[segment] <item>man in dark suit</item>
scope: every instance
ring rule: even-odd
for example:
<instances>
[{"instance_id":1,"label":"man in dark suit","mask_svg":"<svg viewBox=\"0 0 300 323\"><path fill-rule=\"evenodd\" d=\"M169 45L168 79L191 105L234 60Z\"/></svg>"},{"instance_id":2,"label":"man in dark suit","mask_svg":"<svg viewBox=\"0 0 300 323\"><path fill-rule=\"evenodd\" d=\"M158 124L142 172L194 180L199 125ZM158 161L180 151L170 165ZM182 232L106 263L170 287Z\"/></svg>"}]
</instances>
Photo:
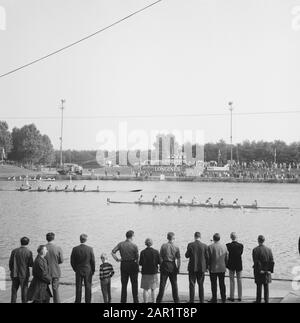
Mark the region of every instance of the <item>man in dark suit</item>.
<instances>
[{"instance_id":1,"label":"man in dark suit","mask_svg":"<svg viewBox=\"0 0 300 323\"><path fill-rule=\"evenodd\" d=\"M87 240L87 234L80 234L80 241L82 243L78 246L73 248L71 256L71 265L76 275L76 296L75 303L81 303L82 293L82 282L84 282L85 288L85 303L91 303L91 299L92 277L95 272L95 259L93 249L85 244Z\"/></svg>"},{"instance_id":2,"label":"man in dark suit","mask_svg":"<svg viewBox=\"0 0 300 323\"><path fill-rule=\"evenodd\" d=\"M201 236L200 232L195 232L194 237L195 241L188 244L186 253L184 257L189 258L188 270L189 274L189 288L190 300L189 298L190 303L194 303L195 291L195 285L197 280L199 291L199 298L201 303L204 303L204 290L203 283L204 285L205 272L207 271L209 258L208 253L208 246L201 242Z\"/></svg>"},{"instance_id":3,"label":"man in dark suit","mask_svg":"<svg viewBox=\"0 0 300 323\"><path fill-rule=\"evenodd\" d=\"M237 236L235 232L232 232L230 236L232 242L227 244L227 249L229 253L228 260L227 268L229 269L230 285L230 295L229 300L233 302L234 301L235 287L235 273L237 278L238 294L238 302L242 301L242 261L243 246L241 243L237 242Z\"/></svg>"},{"instance_id":4,"label":"man in dark suit","mask_svg":"<svg viewBox=\"0 0 300 323\"><path fill-rule=\"evenodd\" d=\"M29 285L30 270L29 268L33 266L33 256L31 251L27 247L30 241L28 237L24 237L20 239L21 245L20 247L13 250L10 257L9 262L10 275L12 280L11 295L11 303L16 303L18 289L21 287L21 295L22 303L27 303L28 283Z\"/></svg>"},{"instance_id":5,"label":"man in dark suit","mask_svg":"<svg viewBox=\"0 0 300 323\"><path fill-rule=\"evenodd\" d=\"M274 268L274 264L273 255L271 249L264 245L265 239L263 235L258 236L258 241L259 245L255 248L253 250L252 254L254 265L253 264L255 282L257 286L257 290L256 303L261 303L262 286L264 286L264 297L265 303L269 303L269 283L271 283L271 273L273 273Z\"/></svg>"},{"instance_id":6,"label":"man in dark suit","mask_svg":"<svg viewBox=\"0 0 300 323\"><path fill-rule=\"evenodd\" d=\"M53 243L53 242L55 238L55 233L51 232L46 235L46 239L48 242L46 246L48 251L45 257L48 263L49 273L51 277L51 281L53 298L53 302L56 303L60 303L59 288L59 280L61 276L61 272L60 267L59 265L63 263L63 256L62 249L58 246Z\"/></svg>"}]
</instances>

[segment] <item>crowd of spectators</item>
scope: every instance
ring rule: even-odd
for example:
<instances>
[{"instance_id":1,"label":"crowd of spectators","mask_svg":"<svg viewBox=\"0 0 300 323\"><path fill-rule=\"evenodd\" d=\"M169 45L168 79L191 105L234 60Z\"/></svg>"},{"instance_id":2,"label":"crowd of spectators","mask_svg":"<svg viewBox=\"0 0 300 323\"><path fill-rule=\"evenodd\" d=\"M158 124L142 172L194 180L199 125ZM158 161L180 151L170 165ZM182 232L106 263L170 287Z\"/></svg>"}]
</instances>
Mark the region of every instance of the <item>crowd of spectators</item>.
<instances>
[{"instance_id":1,"label":"crowd of spectators","mask_svg":"<svg viewBox=\"0 0 300 323\"><path fill-rule=\"evenodd\" d=\"M260 161L255 161L250 162L241 162L243 163L234 162L228 171L218 171L210 170L206 167L202 177L211 177L230 178L234 178L254 180L279 180L300 179L300 163L280 163Z\"/></svg>"}]
</instances>

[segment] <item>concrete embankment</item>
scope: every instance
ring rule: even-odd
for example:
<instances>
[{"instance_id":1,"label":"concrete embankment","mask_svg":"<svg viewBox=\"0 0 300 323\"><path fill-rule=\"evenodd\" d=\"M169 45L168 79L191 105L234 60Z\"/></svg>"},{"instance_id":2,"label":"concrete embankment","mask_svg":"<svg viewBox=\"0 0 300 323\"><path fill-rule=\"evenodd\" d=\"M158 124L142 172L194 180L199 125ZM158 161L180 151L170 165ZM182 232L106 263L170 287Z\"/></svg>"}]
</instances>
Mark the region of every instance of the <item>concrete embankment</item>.
<instances>
[{"instance_id":1,"label":"concrete embankment","mask_svg":"<svg viewBox=\"0 0 300 323\"><path fill-rule=\"evenodd\" d=\"M274 280L270 285L270 303L279 303L283 302L288 303L300 303L300 293L295 291L291 291L292 286L290 281L280 281ZM253 279L243 278L243 299L242 303L251 303L255 301L256 289ZM188 275L178 275L178 282L179 294L181 303L187 303L189 299ZM70 303L74 302L75 288L75 284L62 284L60 287L61 298L63 303ZM112 282L112 303L120 303L121 287L120 279L116 277ZM99 283L95 282L93 286L93 297L92 299L93 303L102 303L103 301ZM5 303L10 302L10 293L11 285L10 281L6 281L6 290L0 292L0 302ZM204 282L205 298L206 303L211 297L210 282L209 277L206 277ZM172 302L171 285L168 282L164 299L164 302ZM128 288L128 302L132 303L131 289L130 282ZM226 280L227 296L229 296L229 279L227 276ZM139 288L139 297L141 303L142 301L142 290ZM197 303L198 298L197 287L195 299ZM139 287L140 285L140 280L141 276L139 274ZM20 294L18 300L20 303Z\"/></svg>"}]
</instances>

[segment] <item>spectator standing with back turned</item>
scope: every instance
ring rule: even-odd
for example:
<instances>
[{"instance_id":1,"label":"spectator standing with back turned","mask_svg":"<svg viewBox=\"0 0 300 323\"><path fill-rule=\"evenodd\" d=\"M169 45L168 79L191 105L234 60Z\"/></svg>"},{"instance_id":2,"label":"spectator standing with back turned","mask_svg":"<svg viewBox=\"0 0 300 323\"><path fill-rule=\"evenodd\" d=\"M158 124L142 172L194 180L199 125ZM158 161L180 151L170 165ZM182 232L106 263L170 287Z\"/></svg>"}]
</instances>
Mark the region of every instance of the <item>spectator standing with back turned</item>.
<instances>
[{"instance_id":1,"label":"spectator standing with back turned","mask_svg":"<svg viewBox=\"0 0 300 323\"><path fill-rule=\"evenodd\" d=\"M228 260L228 252L226 246L220 243L220 233L215 233L213 237L213 243L208 247L209 257L209 268L211 284L212 296L211 303L217 303L217 280L219 280L219 285L222 303L226 303L226 292L225 279L226 267Z\"/></svg>"},{"instance_id":2,"label":"spectator standing with back turned","mask_svg":"<svg viewBox=\"0 0 300 323\"><path fill-rule=\"evenodd\" d=\"M269 303L269 285L271 282L271 273L273 273L274 267L274 262L273 255L271 249L264 245L265 239L264 235L258 235L258 247L254 248L252 254L253 260L254 266L253 264L255 282L257 286L256 303L261 303L262 289L262 285L264 288L264 297L265 303Z\"/></svg>"},{"instance_id":3,"label":"spectator standing with back turned","mask_svg":"<svg viewBox=\"0 0 300 323\"><path fill-rule=\"evenodd\" d=\"M53 302L56 303L60 303L59 286L59 282L61 275L60 264L64 263L63 262L63 253L61 248L53 243L53 242L55 238L55 234L52 232L48 233L47 232L46 238L47 242L46 246L48 251L45 257L48 263L49 271L50 277L51 275L51 281L53 298Z\"/></svg>"},{"instance_id":4,"label":"spectator standing with back turned","mask_svg":"<svg viewBox=\"0 0 300 323\"><path fill-rule=\"evenodd\" d=\"M236 300L234 299L235 289L235 274L237 279L238 299L239 302L242 301L242 268L243 270L242 263L243 245L237 241L237 234L233 231L230 236L232 241L232 242L227 244L227 249L229 253L228 260L227 268L229 269L230 285L230 296L228 300L232 301Z\"/></svg>"},{"instance_id":5,"label":"spectator standing with back turned","mask_svg":"<svg viewBox=\"0 0 300 323\"><path fill-rule=\"evenodd\" d=\"M112 256L116 261L121 263L120 269L121 271L121 282L122 286L121 291L121 303L127 303L127 288L129 277L131 282L133 299L134 303L139 303L138 294L138 279L139 265L138 263L139 255L137 246L133 243L134 231L130 230L126 234L126 240L119 243L112 251ZM117 255L118 251L120 255L119 259Z\"/></svg>"},{"instance_id":6,"label":"spectator standing with back turned","mask_svg":"<svg viewBox=\"0 0 300 323\"><path fill-rule=\"evenodd\" d=\"M87 239L87 234L80 234L80 242L81 244L73 248L71 256L71 265L75 273L76 283L76 294L75 303L81 303L82 295L82 284L84 281L85 291L85 303L91 303L92 293L91 294L92 282L92 278L95 272L95 259L93 249L89 246L86 245Z\"/></svg>"},{"instance_id":7,"label":"spectator standing with back turned","mask_svg":"<svg viewBox=\"0 0 300 323\"><path fill-rule=\"evenodd\" d=\"M175 235L173 232L169 232L167 235L168 242L163 244L160 251L160 255L162 262L160 268L160 284L159 293L156 300L157 303L161 303L163 298L164 292L168 277L171 284L172 289L172 293L173 299L175 303L179 303L177 276L180 270L181 261L179 248L174 244L175 239Z\"/></svg>"},{"instance_id":8,"label":"spectator standing with back turned","mask_svg":"<svg viewBox=\"0 0 300 323\"><path fill-rule=\"evenodd\" d=\"M16 303L17 297L17 292L20 286L21 288L21 295L22 303L27 303L27 296L28 288L30 273L30 269L33 265L33 256L31 251L27 247L30 241L28 237L22 237L20 240L21 246L13 250L10 257L9 262L10 275L12 280L11 293L11 303Z\"/></svg>"}]
</instances>

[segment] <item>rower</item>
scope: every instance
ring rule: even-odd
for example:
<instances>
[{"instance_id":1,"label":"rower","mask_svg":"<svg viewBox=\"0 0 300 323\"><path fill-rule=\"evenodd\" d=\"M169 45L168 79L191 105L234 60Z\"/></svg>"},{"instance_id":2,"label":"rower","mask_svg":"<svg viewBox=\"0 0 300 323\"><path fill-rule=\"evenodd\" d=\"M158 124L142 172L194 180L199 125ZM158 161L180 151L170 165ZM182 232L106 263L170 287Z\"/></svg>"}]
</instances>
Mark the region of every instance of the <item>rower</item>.
<instances>
[{"instance_id":1,"label":"rower","mask_svg":"<svg viewBox=\"0 0 300 323\"><path fill-rule=\"evenodd\" d=\"M76 188L77 186L76 184L73 188L73 192L76 192Z\"/></svg>"},{"instance_id":2,"label":"rower","mask_svg":"<svg viewBox=\"0 0 300 323\"><path fill-rule=\"evenodd\" d=\"M169 203L170 202L170 198L171 198L169 194L168 196L165 200L165 203Z\"/></svg>"},{"instance_id":3,"label":"rower","mask_svg":"<svg viewBox=\"0 0 300 323\"><path fill-rule=\"evenodd\" d=\"M69 185L66 185L64 189L64 191L67 191L69 187Z\"/></svg>"},{"instance_id":4,"label":"rower","mask_svg":"<svg viewBox=\"0 0 300 323\"><path fill-rule=\"evenodd\" d=\"M233 206L238 206L238 199L235 199L233 202Z\"/></svg>"},{"instance_id":5,"label":"rower","mask_svg":"<svg viewBox=\"0 0 300 323\"><path fill-rule=\"evenodd\" d=\"M55 188L56 193L58 190L59 192L59 187L57 185Z\"/></svg>"},{"instance_id":6,"label":"rower","mask_svg":"<svg viewBox=\"0 0 300 323\"><path fill-rule=\"evenodd\" d=\"M85 192L86 190L86 184L85 186L84 184L83 189L82 191Z\"/></svg>"},{"instance_id":7,"label":"rower","mask_svg":"<svg viewBox=\"0 0 300 323\"><path fill-rule=\"evenodd\" d=\"M157 195L155 195L152 200L152 203L157 203L158 201Z\"/></svg>"},{"instance_id":8,"label":"rower","mask_svg":"<svg viewBox=\"0 0 300 323\"><path fill-rule=\"evenodd\" d=\"M222 197L218 202L219 207L220 206L223 206L224 204L224 200Z\"/></svg>"},{"instance_id":9,"label":"rower","mask_svg":"<svg viewBox=\"0 0 300 323\"><path fill-rule=\"evenodd\" d=\"M139 199L138 197L138 202L143 202L143 195L140 195Z\"/></svg>"},{"instance_id":10,"label":"rower","mask_svg":"<svg viewBox=\"0 0 300 323\"><path fill-rule=\"evenodd\" d=\"M100 190L99 186L97 186L96 191L99 192L100 192Z\"/></svg>"},{"instance_id":11,"label":"rower","mask_svg":"<svg viewBox=\"0 0 300 323\"><path fill-rule=\"evenodd\" d=\"M182 202L183 198L181 195L178 200L178 204L180 204Z\"/></svg>"},{"instance_id":12,"label":"rower","mask_svg":"<svg viewBox=\"0 0 300 323\"><path fill-rule=\"evenodd\" d=\"M48 193L49 192L51 188L51 183L47 188Z\"/></svg>"},{"instance_id":13,"label":"rower","mask_svg":"<svg viewBox=\"0 0 300 323\"><path fill-rule=\"evenodd\" d=\"M211 198L212 197L210 197L206 200L205 205L209 206L212 205Z\"/></svg>"},{"instance_id":14,"label":"rower","mask_svg":"<svg viewBox=\"0 0 300 323\"><path fill-rule=\"evenodd\" d=\"M196 204L197 200L198 199L194 196L192 199L192 204Z\"/></svg>"},{"instance_id":15,"label":"rower","mask_svg":"<svg viewBox=\"0 0 300 323\"><path fill-rule=\"evenodd\" d=\"M40 191L42 190L41 186L39 185L37 190Z\"/></svg>"},{"instance_id":16,"label":"rower","mask_svg":"<svg viewBox=\"0 0 300 323\"><path fill-rule=\"evenodd\" d=\"M255 207L259 206L258 205L257 199L256 201L255 199L252 205Z\"/></svg>"}]
</instances>

